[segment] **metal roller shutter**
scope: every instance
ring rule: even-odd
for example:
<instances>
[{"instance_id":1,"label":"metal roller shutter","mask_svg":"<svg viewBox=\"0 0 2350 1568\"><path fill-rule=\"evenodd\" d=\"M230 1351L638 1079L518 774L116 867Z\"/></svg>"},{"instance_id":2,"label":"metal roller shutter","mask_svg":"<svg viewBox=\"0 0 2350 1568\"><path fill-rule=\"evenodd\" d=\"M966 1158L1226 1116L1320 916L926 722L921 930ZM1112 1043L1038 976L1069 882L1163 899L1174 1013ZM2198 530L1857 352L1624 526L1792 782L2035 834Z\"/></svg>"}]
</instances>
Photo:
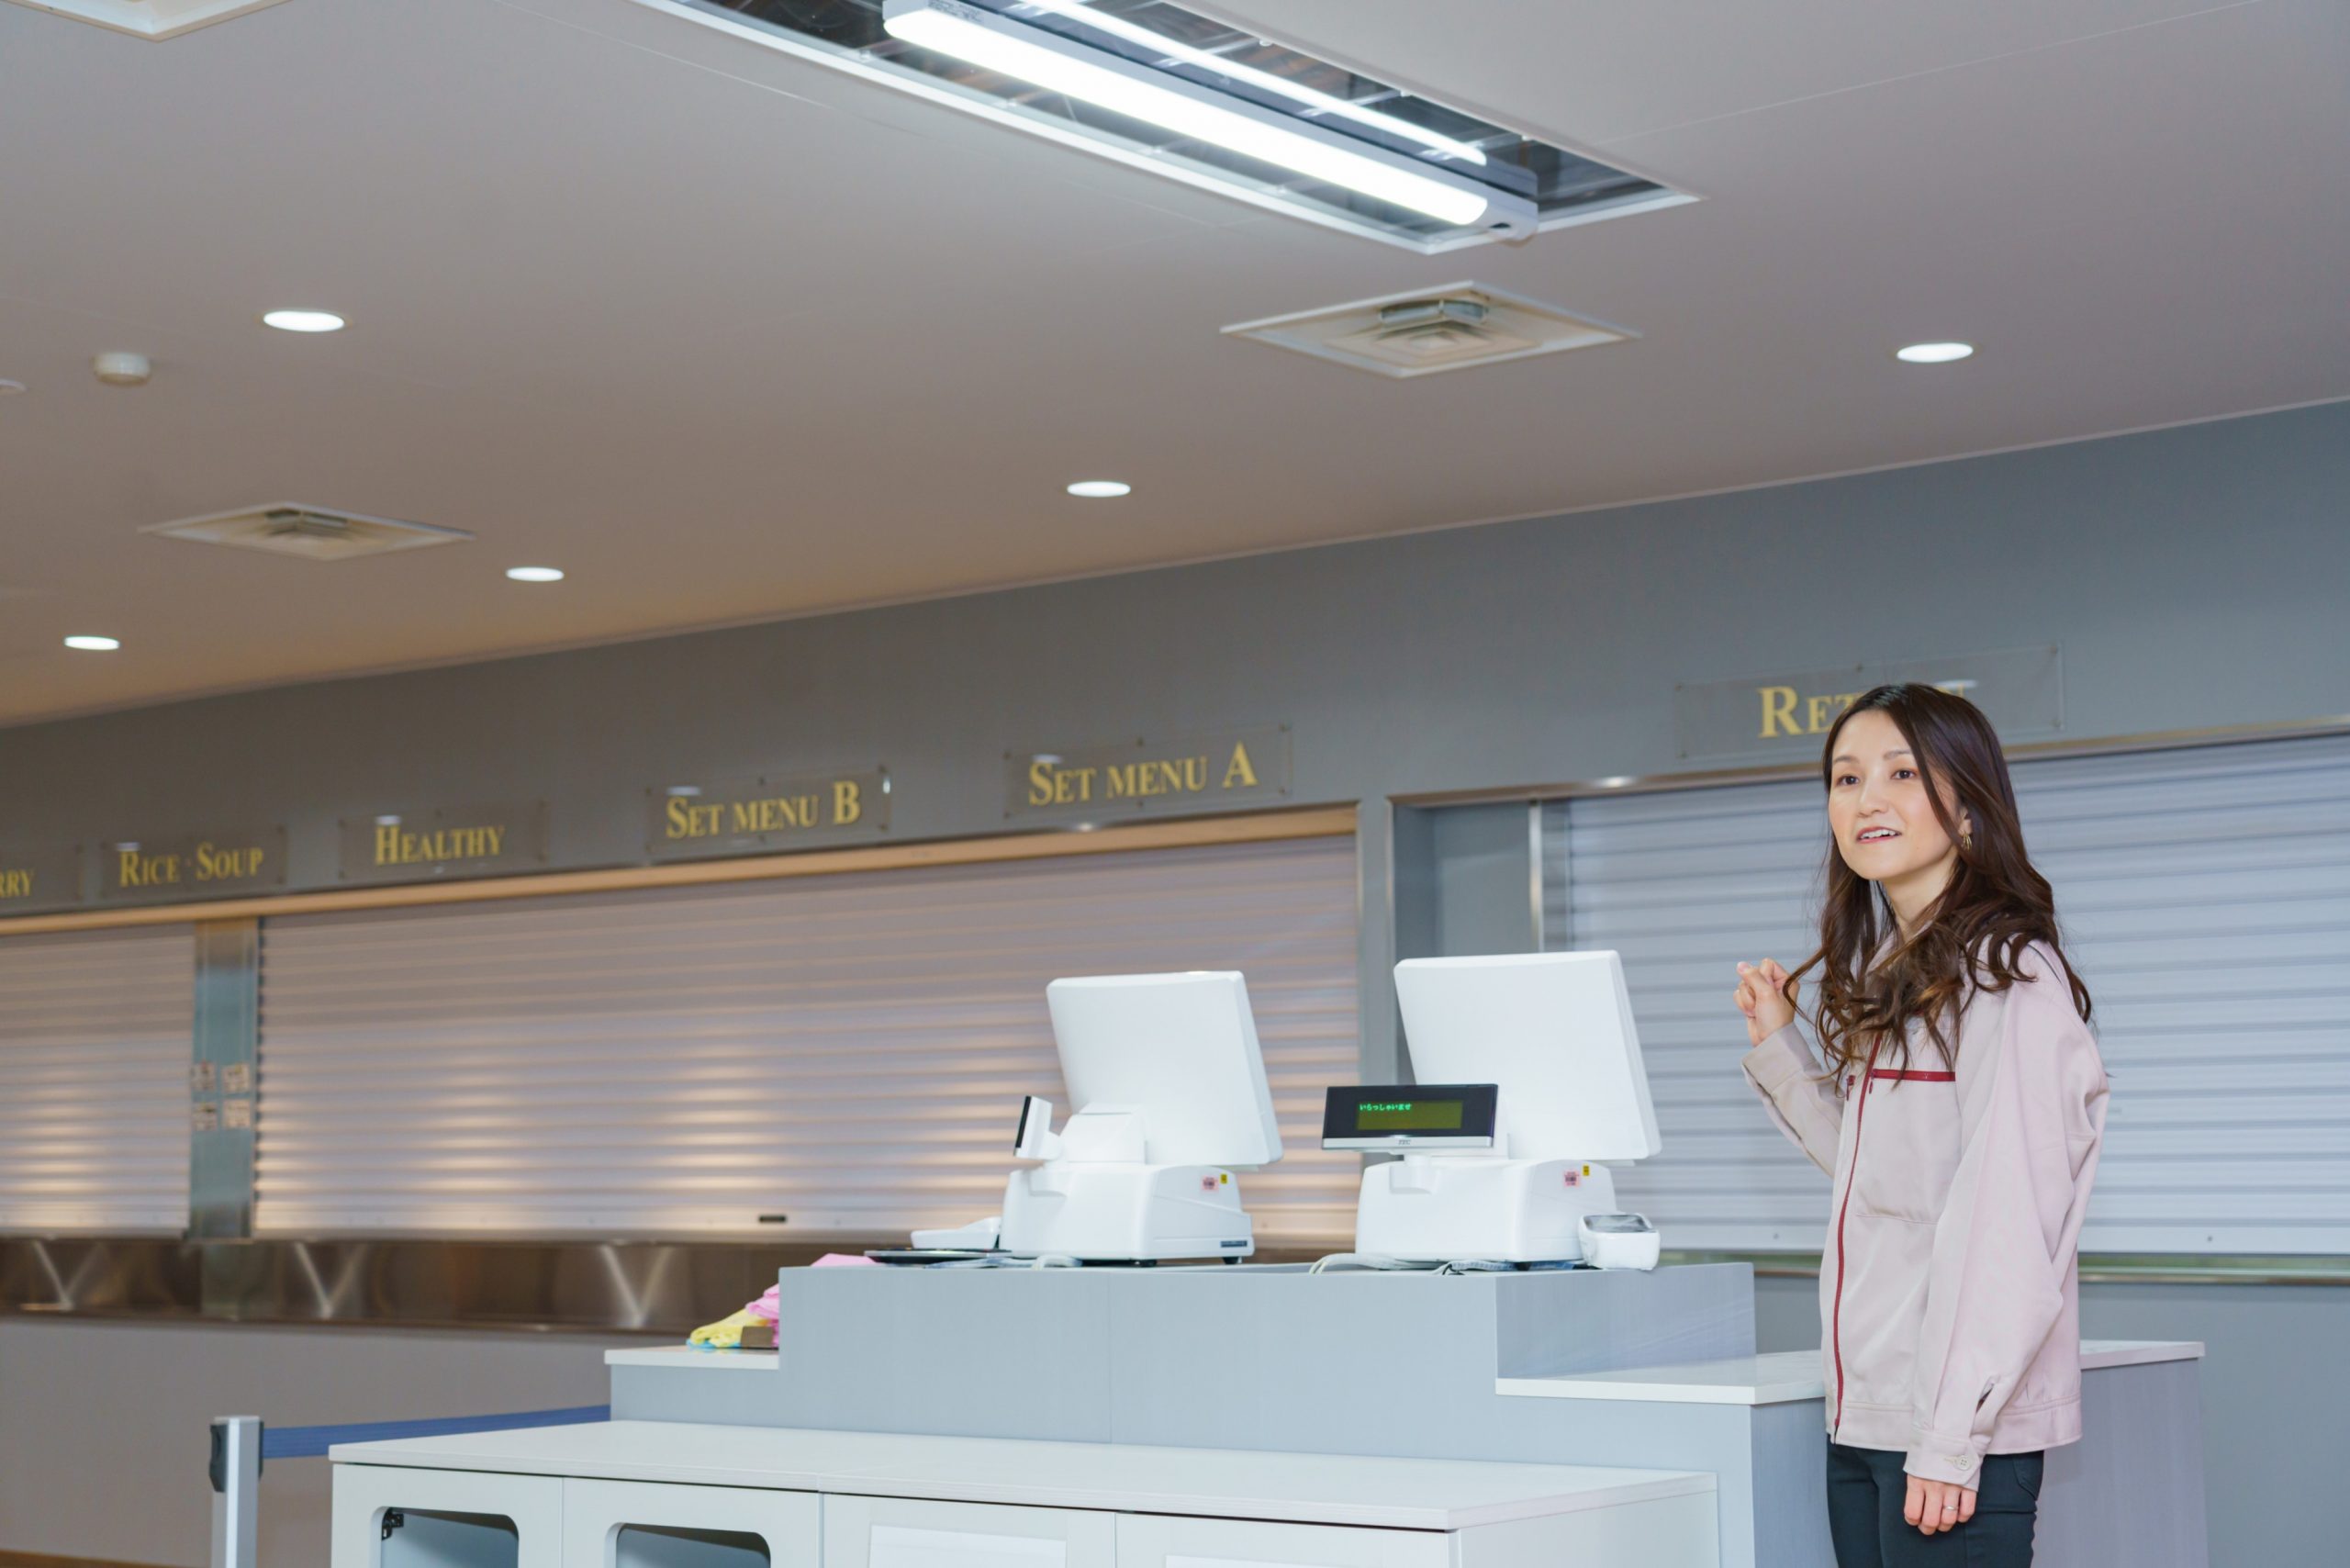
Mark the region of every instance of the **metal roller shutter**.
<instances>
[{"instance_id":1,"label":"metal roller shutter","mask_svg":"<svg viewBox=\"0 0 2350 1568\"><path fill-rule=\"evenodd\" d=\"M917 1225L958 1223L999 1207L1020 1096L1050 1094L1066 1112L1043 994L1050 979L1069 974L1235 968L1246 973L1285 1140L1283 1162L1241 1180L1260 1238L1275 1243L1343 1239L1350 1234L1359 1161L1317 1148L1322 1088L1357 1078L1357 874L1351 837L1149 851L269 922L264 933L257 1227L264 1233L896 1236Z\"/></svg>"},{"instance_id":2,"label":"metal roller shutter","mask_svg":"<svg viewBox=\"0 0 2350 1568\"><path fill-rule=\"evenodd\" d=\"M2105 1154L2083 1246L2108 1254L2350 1254L2350 737L2331 736L2017 763L2013 772L2030 849L2055 887L2070 954L2096 997L2098 1027L2114 1088ZM1816 874L1827 846L1819 789L1806 781L1578 800L1545 807L1545 900L1567 923L1546 923L1545 946L1621 949L1656 1095L1665 1153L1622 1176L1626 1201L1646 1208L1681 1248L1817 1250L1824 1227L1824 1181L1764 1124L1734 1065L1743 1036L1729 1004L1735 959L1770 953L1792 964L1811 950Z\"/></svg>"},{"instance_id":3,"label":"metal roller shutter","mask_svg":"<svg viewBox=\"0 0 2350 1568\"><path fill-rule=\"evenodd\" d=\"M189 927L14 937L0 943L0 1232L183 1233L187 1226L189 1187L189 1074L194 1002L194 939Z\"/></svg>"}]
</instances>

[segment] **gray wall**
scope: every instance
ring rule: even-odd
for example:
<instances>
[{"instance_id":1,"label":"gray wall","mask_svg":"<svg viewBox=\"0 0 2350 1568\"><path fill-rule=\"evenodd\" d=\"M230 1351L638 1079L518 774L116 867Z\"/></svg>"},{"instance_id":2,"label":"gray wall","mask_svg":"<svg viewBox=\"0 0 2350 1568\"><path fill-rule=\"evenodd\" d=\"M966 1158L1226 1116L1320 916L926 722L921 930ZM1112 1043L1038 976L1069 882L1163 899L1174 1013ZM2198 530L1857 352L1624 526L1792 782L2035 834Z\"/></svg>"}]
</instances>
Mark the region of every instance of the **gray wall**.
<instances>
[{"instance_id":1,"label":"gray wall","mask_svg":"<svg viewBox=\"0 0 2350 1568\"><path fill-rule=\"evenodd\" d=\"M638 858L642 786L680 776L883 759L897 771L896 831L910 839L1000 830L1004 748L1271 721L1294 722L1297 797L1318 801L1672 769L1673 683L2057 642L2064 645L2068 728L2090 736L2302 718L2350 710L2341 584L2350 580L2350 404L2037 451L1566 518L1480 527L459 667L303 686L0 731L0 828L31 840L284 821L297 828L295 884L333 881L331 823L340 812L402 803L544 796L554 803L556 859L574 864Z\"/></svg>"},{"instance_id":2,"label":"gray wall","mask_svg":"<svg viewBox=\"0 0 2350 1568\"><path fill-rule=\"evenodd\" d=\"M1322 802L1673 769L1673 684L2056 642L2064 647L2067 728L2086 737L2294 720L2350 711L2350 631L2339 588L2350 576L2350 403L2135 436L1593 514L1472 528L391 677L334 681L0 731L0 834L27 844L286 823L294 886L332 884L337 817L394 806L543 798L552 802L554 859L576 866L640 858L643 787L673 778L883 761L895 771L894 833L915 839L1001 831L1004 750L1287 720L1294 725L1295 798ZM1365 812L1365 908L1382 917L1389 897L1384 808ZM1366 1069L1393 1065L1393 1008L1366 996ZM1393 955L1384 917L1367 924L1364 969L1380 976Z\"/></svg>"},{"instance_id":3,"label":"gray wall","mask_svg":"<svg viewBox=\"0 0 2350 1568\"><path fill-rule=\"evenodd\" d=\"M198 1568L209 1561L210 1493L207 1479L207 1424L214 1416L253 1413L275 1427L474 1415L604 1404L609 1394L601 1349L634 1341L557 1336L0 1318L0 1551ZM262 1481L262 1568L320 1568L327 1561L330 1491L327 1462L314 1459L268 1463Z\"/></svg>"},{"instance_id":4,"label":"gray wall","mask_svg":"<svg viewBox=\"0 0 2350 1568\"><path fill-rule=\"evenodd\" d=\"M330 882L334 818L383 806L543 796L553 803L556 858L574 865L636 858L641 787L672 778L881 760L896 773L896 832L911 839L1000 831L1005 748L1281 721L1293 723L1297 799L1364 802L1365 967L1375 978L1393 954L1386 796L1671 770L1673 683L2055 642L2064 647L2067 727L2085 737L2291 721L2350 711L2350 406L2334 406L2126 438L1583 516L1476 528L409 675L340 681L0 731L0 832L33 842L282 821L295 828L295 884ZM2309 1467L2337 1452L2350 1378L2312 1320L2350 1305L2326 1291L2187 1289L2132 1296L2131 1333L2210 1340L2214 1525L2223 1562L2311 1561ZM96 1333L154 1380L218 1367L206 1402L265 1406L302 1335L5 1324L0 1347L12 1434L29 1335ZM1507 834L1498 816L1450 844L1432 823L1398 823L1404 876L1439 902L1404 915L1404 942L1441 951L1477 927L1471 887L1507 882ZM0 1494L0 1544L173 1562L108 1512L21 1513L58 1491ZM59 1408L67 1443L97 1463L148 1417L138 1383L110 1372ZM1368 1066L1393 1065L1393 1009L1365 1010ZM485 1403L460 1377L421 1405L443 1412ZM331 1349L303 1363L345 1377ZM36 1374L95 1362L40 1357Z\"/></svg>"}]
</instances>

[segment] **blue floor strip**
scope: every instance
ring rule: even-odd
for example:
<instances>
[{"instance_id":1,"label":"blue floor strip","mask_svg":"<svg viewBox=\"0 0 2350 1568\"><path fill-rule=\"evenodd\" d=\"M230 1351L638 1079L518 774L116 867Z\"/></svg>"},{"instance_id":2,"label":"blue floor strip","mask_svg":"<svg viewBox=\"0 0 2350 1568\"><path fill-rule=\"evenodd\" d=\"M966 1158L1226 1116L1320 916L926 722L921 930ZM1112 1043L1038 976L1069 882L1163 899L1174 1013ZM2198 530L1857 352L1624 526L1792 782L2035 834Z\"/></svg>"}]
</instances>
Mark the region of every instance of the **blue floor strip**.
<instances>
[{"instance_id":1,"label":"blue floor strip","mask_svg":"<svg viewBox=\"0 0 2350 1568\"><path fill-rule=\"evenodd\" d=\"M263 1460L323 1457L332 1445L431 1436L465 1434L520 1428L607 1422L611 1417L609 1404L498 1415L282 1428L263 1427L262 1448Z\"/></svg>"}]
</instances>

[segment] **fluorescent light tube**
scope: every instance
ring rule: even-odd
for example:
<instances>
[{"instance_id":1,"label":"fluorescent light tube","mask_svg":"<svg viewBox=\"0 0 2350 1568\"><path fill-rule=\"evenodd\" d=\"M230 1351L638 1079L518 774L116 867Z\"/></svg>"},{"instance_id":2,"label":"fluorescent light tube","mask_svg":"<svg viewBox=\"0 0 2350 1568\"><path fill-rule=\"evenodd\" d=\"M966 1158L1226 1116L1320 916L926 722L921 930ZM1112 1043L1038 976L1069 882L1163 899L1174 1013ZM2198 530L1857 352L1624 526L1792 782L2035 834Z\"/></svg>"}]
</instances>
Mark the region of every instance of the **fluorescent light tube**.
<instances>
[{"instance_id":1,"label":"fluorescent light tube","mask_svg":"<svg viewBox=\"0 0 2350 1568\"><path fill-rule=\"evenodd\" d=\"M1421 127L1190 45L1109 13L1097 10L1085 0L1028 0L1033 7L1161 51L1165 58L1188 64L1295 101L1319 114L1349 119L1405 140L1415 140L1446 155L1482 166L1489 161L1483 150Z\"/></svg>"},{"instance_id":2,"label":"fluorescent light tube","mask_svg":"<svg viewBox=\"0 0 2350 1568\"><path fill-rule=\"evenodd\" d=\"M1412 168L1394 156L1258 106L952 0L887 0L883 25L895 38L1240 154L1353 190L1459 227L1494 227L1529 234L1535 226L1533 204L1520 197Z\"/></svg>"}]
</instances>

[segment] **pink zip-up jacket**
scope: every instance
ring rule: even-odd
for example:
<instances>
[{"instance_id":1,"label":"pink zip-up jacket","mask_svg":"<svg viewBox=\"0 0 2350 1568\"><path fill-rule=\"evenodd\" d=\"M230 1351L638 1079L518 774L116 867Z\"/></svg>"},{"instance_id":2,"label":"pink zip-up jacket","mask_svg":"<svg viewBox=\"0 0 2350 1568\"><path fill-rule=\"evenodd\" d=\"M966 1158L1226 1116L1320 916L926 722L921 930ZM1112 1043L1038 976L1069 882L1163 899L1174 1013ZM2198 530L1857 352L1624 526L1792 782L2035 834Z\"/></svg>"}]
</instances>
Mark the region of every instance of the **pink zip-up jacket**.
<instances>
[{"instance_id":1,"label":"pink zip-up jacket","mask_svg":"<svg viewBox=\"0 0 2350 1568\"><path fill-rule=\"evenodd\" d=\"M1825 1079L1801 1023L1779 1028L1744 1057L1743 1068L1784 1132L1833 1180L1830 1224L1819 1277L1829 1435L1846 1446L1905 1451L1908 1474L1975 1487L1986 1452L2028 1452L2073 1442L2081 1437L2076 1249L2101 1143L2109 1088L2096 1041L2075 1010L2063 970L2045 945L2032 944L2018 960L2019 980L2006 992L1974 991L1963 1012L1953 1071L1919 1029L1912 1036L1908 1068L1851 1069L1839 1081Z\"/></svg>"}]
</instances>

